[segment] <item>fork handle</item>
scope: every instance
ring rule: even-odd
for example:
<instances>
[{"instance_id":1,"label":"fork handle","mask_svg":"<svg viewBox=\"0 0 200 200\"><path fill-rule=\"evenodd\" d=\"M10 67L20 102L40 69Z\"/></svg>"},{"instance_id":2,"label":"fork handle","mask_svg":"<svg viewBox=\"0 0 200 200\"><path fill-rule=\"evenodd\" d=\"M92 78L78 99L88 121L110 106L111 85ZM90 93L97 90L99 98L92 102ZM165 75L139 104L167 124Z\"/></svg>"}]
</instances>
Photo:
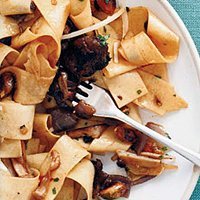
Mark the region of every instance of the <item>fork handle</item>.
<instances>
[{"instance_id":1,"label":"fork handle","mask_svg":"<svg viewBox=\"0 0 200 200\"><path fill-rule=\"evenodd\" d=\"M158 133L143 125L137 122L129 117L125 114L119 110L117 111L116 111L114 116L112 116L112 117L121 121L144 133L144 134L167 146L175 151L179 154L186 158L186 159L190 161L199 167L200 167L200 154L193 151L173 141L166 137L165 137Z\"/></svg>"}]
</instances>

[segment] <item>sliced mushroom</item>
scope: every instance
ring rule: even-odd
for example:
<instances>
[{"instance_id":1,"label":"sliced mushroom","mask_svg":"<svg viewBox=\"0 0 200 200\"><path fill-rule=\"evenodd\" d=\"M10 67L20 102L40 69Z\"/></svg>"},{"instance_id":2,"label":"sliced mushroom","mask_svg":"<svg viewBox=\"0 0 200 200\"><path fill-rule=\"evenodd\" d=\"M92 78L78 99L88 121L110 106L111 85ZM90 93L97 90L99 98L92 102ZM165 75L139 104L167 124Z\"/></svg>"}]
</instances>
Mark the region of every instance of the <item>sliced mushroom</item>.
<instances>
[{"instance_id":1,"label":"sliced mushroom","mask_svg":"<svg viewBox=\"0 0 200 200\"><path fill-rule=\"evenodd\" d=\"M60 157L59 153L55 150L52 150L50 154L47 157L44 162L47 164L42 166L44 167L40 169L41 175L39 186L36 189L32 194L33 198L39 200L45 199L46 193L47 193L50 182L52 179L52 172L59 168L60 164Z\"/></svg>"},{"instance_id":2,"label":"sliced mushroom","mask_svg":"<svg viewBox=\"0 0 200 200\"><path fill-rule=\"evenodd\" d=\"M26 159L26 155L25 146L24 142L22 142L22 156L18 158L4 159L2 159L2 161L4 164L8 169L12 176L21 177L27 177L25 178L29 177L33 177L33 176L32 172L27 163Z\"/></svg>"},{"instance_id":3,"label":"sliced mushroom","mask_svg":"<svg viewBox=\"0 0 200 200\"><path fill-rule=\"evenodd\" d=\"M169 149L156 141L150 138L148 138L148 141L147 141L145 146L143 150L143 151L153 153L160 154L162 155ZM149 122L145 125L149 128L159 133L164 136L169 137L169 136L164 127L163 126L152 122Z\"/></svg>"},{"instance_id":4,"label":"sliced mushroom","mask_svg":"<svg viewBox=\"0 0 200 200\"><path fill-rule=\"evenodd\" d=\"M114 129L115 135L116 133L117 138L124 142L127 142L136 143L137 139L137 137L135 133L134 129L127 128L123 125L119 125Z\"/></svg>"},{"instance_id":5,"label":"sliced mushroom","mask_svg":"<svg viewBox=\"0 0 200 200\"><path fill-rule=\"evenodd\" d=\"M92 106L86 103L82 100L75 106L75 114L79 117L84 119L88 119L91 118L96 111L95 110Z\"/></svg>"},{"instance_id":6,"label":"sliced mushroom","mask_svg":"<svg viewBox=\"0 0 200 200\"><path fill-rule=\"evenodd\" d=\"M18 158L11 158L11 161L14 169L17 174L18 177L32 177L30 174L30 173L27 167L25 162L22 157Z\"/></svg>"},{"instance_id":7,"label":"sliced mushroom","mask_svg":"<svg viewBox=\"0 0 200 200\"><path fill-rule=\"evenodd\" d=\"M97 126L93 126L85 128L75 130L67 132L67 136L68 134L72 139L73 137L73 139L82 137L87 136L89 136L93 138L99 138L100 136L107 127L108 126L102 125L95 125Z\"/></svg>"},{"instance_id":8,"label":"sliced mushroom","mask_svg":"<svg viewBox=\"0 0 200 200\"><path fill-rule=\"evenodd\" d=\"M51 112L52 120L52 125L55 132L55 133L59 133L59 132L68 130L74 127L77 123L77 119L75 115L67 110L59 108L56 109L55 109Z\"/></svg>"},{"instance_id":9,"label":"sliced mushroom","mask_svg":"<svg viewBox=\"0 0 200 200\"><path fill-rule=\"evenodd\" d=\"M33 177L32 172L31 174L31 169L29 167L27 163L26 157L25 144L24 142L21 142L22 146L22 157L16 158L11 158L11 162L16 173L18 177Z\"/></svg>"},{"instance_id":10,"label":"sliced mushroom","mask_svg":"<svg viewBox=\"0 0 200 200\"><path fill-rule=\"evenodd\" d=\"M6 72L0 75L0 99L4 99L3 98L8 96L13 93L15 85L15 80L16 82L14 74L10 72Z\"/></svg>"},{"instance_id":11,"label":"sliced mushroom","mask_svg":"<svg viewBox=\"0 0 200 200\"><path fill-rule=\"evenodd\" d=\"M17 177L17 174L14 168L13 167L11 160L12 159L7 158L3 158L1 159L3 163L6 167L12 176Z\"/></svg>"},{"instance_id":12,"label":"sliced mushroom","mask_svg":"<svg viewBox=\"0 0 200 200\"><path fill-rule=\"evenodd\" d=\"M39 185L36 190L32 193L33 199L40 200L46 199L45 198L45 197L47 193L48 189L51 179L50 173L46 173L48 174L43 177L41 177L41 180Z\"/></svg>"},{"instance_id":13,"label":"sliced mushroom","mask_svg":"<svg viewBox=\"0 0 200 200\"><path fill-rule=\"evenodd\" d=\"M161 125L157 124L153 122L148 122L146 125L147 127L159 133L164 136L166 136L166 132L165 128Z\"/></svg>"},{"instance_id":14,"label":"sliced mushroom","mask_svg":"<svg viewBox=\"0 0 200 200\"><path fill-rule=\"evenodd\" d=\"M155 153L147 152L143 152L139 155L143 156L155 159L165 159L174 160L175 158L175 157L168 155L163 155Z\"/></svg>"},{"instance_id":15,"label":"sliced mushroom","mask_svg":"<svg viewBox=\"0 0 200 200\"><path fill-rule=\"evenodd\" d=\"M124 183L118 182L113 185L105 189L100 191L100 196L106 199L114 199L122 197L125 197L125 194L127 190L127 186Z\"/></svg>"},{"instance_id":16,"label":"sliced mushroom","mask_svg":"<svg viewBox=\"0 0 200 200\"><path fill-rule=\"evenodd\" d=\"M131 181L126 177L118 175L110 175L101 170L104 168L100 160L97 159L96 161L92 161L95 168L95 175L93 187L94 188L93 193L93 198L97 197L95 196L100 196L106 199L113 199L121 197L128 197L130 192L131 185Z\"/></svg>"},{"instance_id":17,"label":"sliced mushroom","mask_svg":"<svg viewBox=\"0 0 200 200\"><path fill-rule=\"evenodd\" d=\"M139 156L133 153L127 152L122 150L118 150L117 153L119 158L123 161L124 161L129 172L135 175L148 175L155 176L160 174L164 169L163 163L161 163L161 161L157 159L148 158L143 156Z\"/></svg>"}]
</instances>

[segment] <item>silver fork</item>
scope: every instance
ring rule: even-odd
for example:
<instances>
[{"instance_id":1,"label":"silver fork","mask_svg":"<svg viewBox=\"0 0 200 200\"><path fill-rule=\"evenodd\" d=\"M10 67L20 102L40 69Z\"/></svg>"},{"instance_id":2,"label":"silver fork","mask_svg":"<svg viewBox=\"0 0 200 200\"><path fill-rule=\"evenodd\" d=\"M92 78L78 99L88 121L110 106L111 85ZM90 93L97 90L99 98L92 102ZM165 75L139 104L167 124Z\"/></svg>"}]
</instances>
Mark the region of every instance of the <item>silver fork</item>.
<instances>
[{"instance_id":1,"label":"silver fork","mask_svg":"<svg viewBox=\"0 0 200 200\"><path fill-rule=\"evenodd\" d=\"M121 121L125 123L142 132L146 135L167 146L175 151L196 165L200 167L200 154L195 152L180 145L166 137L163 136L158 133L139 123L129 117L117 108L113 101L107 92L103 89L93 84L90 84L91 88L92 89L89 89L85 87L80 85L79 87L83 92L87 93L88 96L86 97L82 95L78 94L76 96L78 99L83 100L87 103L91 105L96 109L96 113L93 115L100 117L113 118Z\"/></svg>"}]
</instances>

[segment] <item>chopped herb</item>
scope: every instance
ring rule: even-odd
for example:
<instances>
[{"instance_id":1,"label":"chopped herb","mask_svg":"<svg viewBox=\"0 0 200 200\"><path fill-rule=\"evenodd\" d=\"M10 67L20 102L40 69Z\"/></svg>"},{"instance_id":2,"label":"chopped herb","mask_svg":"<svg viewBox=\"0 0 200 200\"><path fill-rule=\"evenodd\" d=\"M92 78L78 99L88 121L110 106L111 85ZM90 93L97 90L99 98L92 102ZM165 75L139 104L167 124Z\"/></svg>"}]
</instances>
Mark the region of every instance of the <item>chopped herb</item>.
<instances>
[{"instance_id":1,"label":"chopped herb","mask_svg":"<svg viewBox=\"0 0 200 200\"><path fill-rule=\"evenodd\" d=\"M167 151L168 149L168 147L164 146L164 148L163 146L161 150L163 151Z\"/></svg>"},{"instance_id":2,"label":"chopped herb","mask_svg":"<svg viewBox=\"0 0 200 200\"><path fill-rule=\"evenodd\" d=\"M160 79L161 79L163 78L159 75L153 75L156 77Z\"/></svg>"},{"instance_id":3,"label":"chopped herb","mask_svg":"<svg viewBox=\"0 0 200 200\"><path fill-rule=\"evenodd\" d=\"M105 0L105 3L108 4L109 2L109 0Z\"/></svg>"},{"instance_id":4,"label":"chopped herb","mask_svg":"<svg viewBox=\"0 0 200 200\"><path fill-rule=\"evenodd\" d=\"M55 196L56 192L56 190L55 186L52 190L52 192Z\"/></svg>"},{"instance_id":5,"label":"chopped herb","mask_svg":"<svg viewBox=\"0 0 200 200\"><path fill-rule=\"evenodd\" d=\"M139 96L142 92L143 91L139 89L138 91L137 89L137 93Z\"/></svg>"},{"instance_id":6,"label":"chopped herb","mask_svg":"<svg viewBox=\"0 0 200 200\"><path fill-rule=\"evenodd\" d=\"M100 41L100 42L102 46L106 46L107 44L107 40L109 39L110 35L104 35L106 36L99 35L97 36Z\"/></svg>"},{"instance_id":7,"label":"chopped herb","mask_svg":"<svg viewBox=\"0 0 200 200\"><path fill-rule=\"evenodd\" d=\"M128 7L126 7L126 11L129 12L130 10L130 8Z\"/></svg>"},{"instance_id":8,"label":"chopped herb","mask_svg":"<svg viewBox=\"0 0 200 200\"><path fill-rule=\"evenodd\" d=\"M176 94L175 94L172 96L176 97Z\"/></svg>"},{"instance_id":9,"label":"chopped herb","mask_svg":"<svg viewBox=\"0 0 200 200\"><path fill-rule=\"evenodd\" d=\"M172 139L168 133L167 132L165 133L168 138L171 139Z\"/></svg>"},{"instance_id":10,"label":"chopped herb","mask_svg":"<svg viewBox=\"0 0 200 200\"><path fill-rule=\"evenodd\" d=\"M164 158L162 154L160 157L159 155L159 159L163 160L162 159Z\"/></svg>"},{"instance_id":11,"label":"chopped herb","mask_svg":"<svg viewBox=\"0 0 200 200\"><path fill-rule=\"evenodd\" d=\"M52 179L54 180L54 182L58 182L59 180L58 176L57 178Z\"/></svg>"}]
</instances>

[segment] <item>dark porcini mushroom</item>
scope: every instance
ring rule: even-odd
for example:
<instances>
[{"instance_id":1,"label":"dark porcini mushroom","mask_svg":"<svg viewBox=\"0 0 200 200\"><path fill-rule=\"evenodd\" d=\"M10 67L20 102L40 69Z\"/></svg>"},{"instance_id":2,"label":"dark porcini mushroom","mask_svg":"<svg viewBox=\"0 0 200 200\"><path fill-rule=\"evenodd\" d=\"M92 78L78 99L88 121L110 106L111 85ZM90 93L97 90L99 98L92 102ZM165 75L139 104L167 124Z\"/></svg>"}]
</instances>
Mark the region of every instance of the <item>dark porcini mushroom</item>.
<instances>
[{"instance_id":1,"label":"dark porcini mushroom","mask_svg":"<svg viewBox=\"0 0 200 200\"><path fill-rule=\"evenodd\" d=\"M101 170L103 169L103 167L102 163L98 158L96 161L92 161L93 164L95 168L95 175L93 187L93 197L100 196L106 199L113 199L121 197L128 197L130 192L131 185L131 181L126 177L118 175L110 175Z\"/></svg>"},{"instance_id":2,"label":"dark porcini mushroom","mask_svg":"<svg viewBox=\"0 0 200 200\"><path fill-rule=\"evenodd\" d=\"M95 110L92 106L86 103L82 100L75 106L75 113L78 117L82 118L87 119L91 118L96 111Z\"/></svg>"},{"instance_id":3,"label":"dark porcini mushroom","mask_svg":"<svg viewBox=\"0 0 200 200\"><path fill-rule=\"evenodd\" d=\"M6 72L0 75L0 99L4 99L3 98L8 96L12 94L14 90L15 84L15 77L13 73L9 72Z\"/></svg>"},{"instance_id":4,"label":"dark porcini mushroom","mask_svg":"<svg viewBox=\"0 0 200 200\"><path fill-rule=\"evenodd\" d=\"M117 126L114 130L114 131L118 139L124 142L126 142L135 143L137 140L137 136L135 135L135 131L132 129L130 129L122 125Z\"/></svg>"},{"instance_id":5,"label":"dark porcini mushroom","mask_svg":"<svg viewBox=\"0 0 200 200\"><path fill-rule=\"evenodd\" d=\"M74 114L66 110L61 108L56 108L58 109L54 109L51 113L52 119L52 125L55 133L60 133L58 132L69 130L74 127L77 123L78 120Z\"/></svg>"},{"instance_id":6,"label":"dark porcini mushroom","mask_svg":"<svg viewBox=\"0 0 200 200\"><path fill-rule=\"evenodd\" d=\"M74 130L67 132L67 135L74 139L77 138L83 137L86 136L94 138L99 138L102 133L107 127L108 126L102 125L97 125L89 127L88 127L75 130Z\"/></svg>"},{"instance_id":7,"label":"dark porcini mushroom","mask_svg":"<svg viewBox=\"0 0 200 200\"><path fill-rule=\"evenodd\" d=\"M110 15L114 14L114 12L116 8L116 0L90 0L91 4L92 13L95 17L97 15L98 17L98 13L101 13L102 12L108 15Z\"/></svg>"}]
</instances>

